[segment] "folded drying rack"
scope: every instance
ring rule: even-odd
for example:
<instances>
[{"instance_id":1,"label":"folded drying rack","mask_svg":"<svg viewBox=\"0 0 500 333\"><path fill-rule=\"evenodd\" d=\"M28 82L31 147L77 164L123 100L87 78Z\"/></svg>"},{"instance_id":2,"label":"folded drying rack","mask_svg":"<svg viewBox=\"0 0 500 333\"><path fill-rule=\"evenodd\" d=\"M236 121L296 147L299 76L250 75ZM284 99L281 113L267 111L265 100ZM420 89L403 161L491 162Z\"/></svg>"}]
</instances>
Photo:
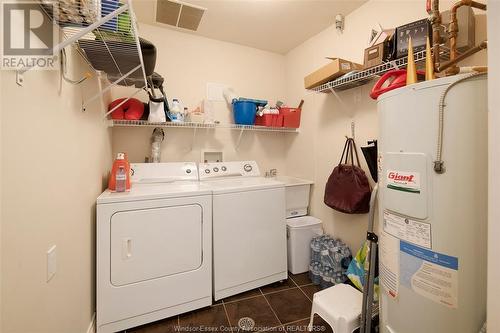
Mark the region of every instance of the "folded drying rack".
<instances>
[{"instance_id":1,"label":"folded drying rack","mask_svg":"<svg viewBox=\"0 0 500 333\"><path fill-rule=\"evenodd\" d=\"M67 46L75 45L77 50L87 63L99 74L106 73L107 80L101 80L98 93L82 102L83 111L91 103L105 94L117 85L133 86L136 88L118 107L147 86L147 82L143 56L141 50L141 44L138 36L137 21L132 6L132 0L91 0L53 1L40 0L41 7L59 28L61 32L60 42L54 46L47 54L55 56ZM17 71L17 83L22 86L23 80L23 74L33 67L25 67Z\"/></svg>"}]
</instances>

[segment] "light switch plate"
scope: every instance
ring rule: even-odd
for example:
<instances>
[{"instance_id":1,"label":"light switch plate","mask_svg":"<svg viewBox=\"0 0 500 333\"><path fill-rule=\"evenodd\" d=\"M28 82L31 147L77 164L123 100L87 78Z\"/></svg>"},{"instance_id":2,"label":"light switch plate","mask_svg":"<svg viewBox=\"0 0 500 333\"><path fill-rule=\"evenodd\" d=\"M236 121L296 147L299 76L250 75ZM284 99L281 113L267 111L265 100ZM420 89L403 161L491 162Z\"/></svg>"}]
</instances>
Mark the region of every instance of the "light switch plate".
<instances>
[{"instance_id":1,"label":"light switch plate","mask_svg":"<svg viewBox=\"0 0 500 333\"><path fill-rule=\"evenodd\" d=\"M54 277L57 268L56 245L53 245L47 252L47 282L48 282Z\"/></svg>"}]
</instances>

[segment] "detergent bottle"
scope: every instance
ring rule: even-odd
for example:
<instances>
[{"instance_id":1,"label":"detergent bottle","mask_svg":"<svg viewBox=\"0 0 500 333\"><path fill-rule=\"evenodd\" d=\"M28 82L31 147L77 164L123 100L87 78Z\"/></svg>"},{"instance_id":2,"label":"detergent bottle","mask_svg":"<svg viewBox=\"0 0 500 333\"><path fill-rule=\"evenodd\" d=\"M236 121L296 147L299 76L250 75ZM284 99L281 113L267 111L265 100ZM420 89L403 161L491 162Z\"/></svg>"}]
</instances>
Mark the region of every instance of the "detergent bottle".
<instances>
[{"instance_id":1,"label":"detergent bottle","mask_svg":"<svg viewBox=\"0 0 500 333\"><path fill-rule=\"evenodd\" d=\"M127 180L126 171L124 166L119 166L116 175L115 179L116 181L115 191L118 192L125 192L126 190L126 186Z\"/></svg>"},{"instance_id":2,"label":"detergent bottle","mask_svg":"<svg viewBox=\"0 0 500 333\"><path fill-rule=\"evenodd\" d=\"M130 190L131 186L131 168L127 153L124 153L124 158L126 166L125 168L126 174L126 190Z\"/></svg>"},{"instance_id":3,"label":"detergent bottle","mask_svg":"<svg viewBox=\"0 0 500 333\"><path fill-rule=\"evenodd\" d=\"M128 190L130 189L130 165L127 159L125 153L118 153L116 158L113 164L111 173L109 178L108 187L111 191L117 191L117 177L121 179L118 180L123 181L123 174L125 174L125 189ZM119 173L120 170L120 175Z\"/></svg>"}]
</instances>

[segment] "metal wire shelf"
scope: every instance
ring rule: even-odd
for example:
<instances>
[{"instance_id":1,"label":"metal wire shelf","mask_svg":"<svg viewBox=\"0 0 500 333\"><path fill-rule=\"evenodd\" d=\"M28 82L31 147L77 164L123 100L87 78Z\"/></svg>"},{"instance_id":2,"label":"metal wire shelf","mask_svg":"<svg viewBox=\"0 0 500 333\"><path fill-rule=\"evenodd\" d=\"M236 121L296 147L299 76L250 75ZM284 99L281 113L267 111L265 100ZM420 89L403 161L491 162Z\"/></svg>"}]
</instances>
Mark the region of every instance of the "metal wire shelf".
<instances>
[{"instance_id":1,"label":"metal wire shelf","mask_svg":"<svg viewBox=\"0 0 500 333\"><path fill-rule=\"evenodd\" d=\"M181 122L183 123L173 122L158 123L156 122L149 122L145 120L110 120L109 126L114 127L151 127L174 128L203 129L215 129L217 128L235 130L270 132L298 133L298 128L273 127L248 125L228 124L212 123L214 124L203 123Z\"/></svg>"},{"instance_id":2,"label":"metal wire shelf","mask_svg":"<svg viewBox=\"0 0 500 333\"><path fill-rule=\"evenodd\" d=\"M238 150L244 133L253 131L258 132L265 132L296 133L300 132L298 128L272 127L248 125L229 124L211 123L200 123L184 122L180 123L176 122L167 122L163 123L153 122L149 122L145 120L109 120L109 127L144 127L149 128L153 127L168 128L183 128L192 130L192 137L190 149L192 151L198 129L208 129L206 130L218 129L238 130L239 134L236 141L235 149Z\"/></svg>"},{"instance_id":3,"label":"metal wire shelf","mask_svg":"<svg viewBox=\"0 0 500 333\"><path fill-rule=\"evenodd\" d=\"M358 72L346 78L341 77L313 88L309 90L316 92L332 92L332 90L345 90L366 84L371 81L374 77L379 76L393 69L405 68L407 65L407 57L392 61L364 70ZM414 56L415 62L418 63L425 61L426 55L426 50L415 52ZM441 57L443 60L447 60L449 56L449 50L442 45L442 50Z\"/></svg>"},{"instance_id":4,"label":"metal wire shelf","mask_svg":"<svg viewBox=\"0 0 500 333\"><path fill-rule=\"evenodd\" d=\"M132 0L39 0L42 7L47 15L59 26L62 37L60 43L52 47L51 54L57 55L61 50L70 45L75 45L79 53L85 60L99 75L105 72L107 79L101 87L99 92L85 101L82 106L84 110L91 103L103 95L116 85L134 86L135 90L121 103L114 108L119 107L142 89L147 87L146 73L141 46L142 42L138 37L137 22L132 6ZM23 68L20 73L25 72L31 68Z\"/></svg>"}]
</instances>

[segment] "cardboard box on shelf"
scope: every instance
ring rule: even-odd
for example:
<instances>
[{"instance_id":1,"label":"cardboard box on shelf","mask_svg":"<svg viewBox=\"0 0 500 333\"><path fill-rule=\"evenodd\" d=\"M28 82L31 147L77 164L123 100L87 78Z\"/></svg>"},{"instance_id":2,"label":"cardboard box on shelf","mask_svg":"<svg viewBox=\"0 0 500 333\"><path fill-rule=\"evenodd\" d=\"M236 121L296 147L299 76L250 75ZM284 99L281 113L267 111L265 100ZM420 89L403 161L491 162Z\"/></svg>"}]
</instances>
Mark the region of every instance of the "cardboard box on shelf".
<instances>
[{"instance_id":1,"label":"cardboard box on shelf","mask_svg":"<svg viewBox=\"0 0 500 333\"><path fill-rule=\"evenodd\" d=\"M333 80L353 70L359 70L363 68L363 66L359 64L346 60L338 58L326 58L331 60L331 62L310 74L304 78L304 85L306 89L310 89L318 86L322 84Z\"/></svg>"},{"instance_id":2,"label":"cardboard box on shelf","mask_svg":"<svg viewBox=\"0 0 500 333\"><path fill-rule=\"evenodd\" d=\"M365 69L373 67L382 64L384 60L384 52L385 42L383 42L365 49L364 58L364 67Z\"/></svg>"},{"instance_id":3,"label":"cardboard box on shelf","mask_svg":"<svg viewBox=\"0 0 500 333\"><path fill-rule=\"evenodd\" d=\"M395 56L394 42L393 38L394 38L395 29L385 29L373 40L377 43L370 43L369 47L365 49L364 58L364 67L365 69L373 67L381 64L387 61L393 60Z\"/></svg>"}]
</instances>

